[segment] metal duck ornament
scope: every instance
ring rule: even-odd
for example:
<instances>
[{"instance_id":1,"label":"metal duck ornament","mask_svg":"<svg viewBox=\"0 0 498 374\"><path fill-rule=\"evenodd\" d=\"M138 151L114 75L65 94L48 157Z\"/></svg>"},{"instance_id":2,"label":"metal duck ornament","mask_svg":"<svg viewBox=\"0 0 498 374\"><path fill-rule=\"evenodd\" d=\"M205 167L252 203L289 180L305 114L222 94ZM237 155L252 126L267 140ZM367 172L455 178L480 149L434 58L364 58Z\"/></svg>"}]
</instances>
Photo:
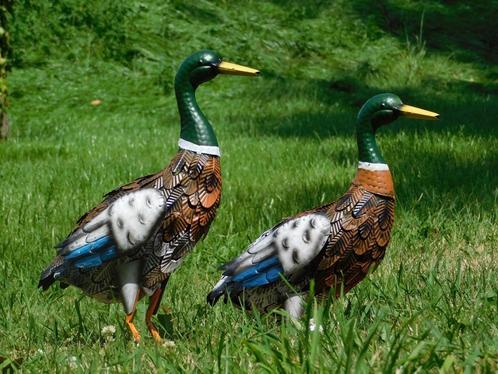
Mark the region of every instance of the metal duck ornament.
<instances>
[{"instance_id":1,"label":"metal duck ornament","mask_svg":"<svg viewBox=\"0 0 498 374\"><path fill-rule=\"evenodd\" d=\"M180 149L168 166L158 173L142 177L107 194L102 202L79 219L75 228L64 241L57 246L57 256L41 275L39 286L45 290L57 280L64 287L72 285L80 288L88 295L104 302L122 302L126 313L125 322L135 341L140 341L140 335L133 323L137 303L145 294L151 298L145 318L148 329L155 340L160 341L160 335L151 318L156 314L165 288L171 273L180 266L185 256L207 233L211 223L215 217L221 196L220 152L214 130L196 102L195 91L200 84L211 80L219 74L228 74L254 76L258 74L257 70L225 61L214 51L204 50L193 54L182 63L176 75L175 84L176 97L181 120L181 132L178 144Z\"/></svg>"},{"instance_id":2,"label":"metal duck ornament","mask_svg":"<svg viewBox=\"0 0 498 374\"><path fill-rule=\"evenodd\" d=\"M393 122L400 116L433 120L438 118L439 114L403 104L399 97L393 94L381 94L373 97L366 102L359 112L356 123L359 163L356 176L347 192L337 201L296 215L281 222L264 233L239 256L224 266L224 274L207 297L208 303L214 305L221 296L229 297L234 304L248 308L255 308L263 312L279 307L284 307L292 318L299 318L303 312L303 300L309 291L311 279L315 281L315 292L318 297L325 297L332 289L336 298L350 290L382 261L390 238L394 218L395 196L392 176L376 142L375 135L378 128Z\"/></svg>"}]
</instances>

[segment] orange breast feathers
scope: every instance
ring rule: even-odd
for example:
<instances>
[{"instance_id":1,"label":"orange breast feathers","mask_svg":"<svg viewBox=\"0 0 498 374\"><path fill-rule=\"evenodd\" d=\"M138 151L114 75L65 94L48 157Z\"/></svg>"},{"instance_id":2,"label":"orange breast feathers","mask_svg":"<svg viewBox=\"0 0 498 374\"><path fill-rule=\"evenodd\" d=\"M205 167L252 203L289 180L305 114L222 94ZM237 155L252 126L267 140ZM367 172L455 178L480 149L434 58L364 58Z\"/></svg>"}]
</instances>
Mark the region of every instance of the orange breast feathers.
<instances>
[{"instance_id":1,"label":"orange breast feathers","mask_svg":"<svg viewBox=\"0 0 498 374\"><path fill-rule=\"evenodd\" d=\"M358 168L356 176L352 183L354 185L359 185L365 188L369 192L385 196L393 197L394 199L395 195L394 186L392 176L390 170L375 170L375 171Z\"/></svg>"}]
</instances>

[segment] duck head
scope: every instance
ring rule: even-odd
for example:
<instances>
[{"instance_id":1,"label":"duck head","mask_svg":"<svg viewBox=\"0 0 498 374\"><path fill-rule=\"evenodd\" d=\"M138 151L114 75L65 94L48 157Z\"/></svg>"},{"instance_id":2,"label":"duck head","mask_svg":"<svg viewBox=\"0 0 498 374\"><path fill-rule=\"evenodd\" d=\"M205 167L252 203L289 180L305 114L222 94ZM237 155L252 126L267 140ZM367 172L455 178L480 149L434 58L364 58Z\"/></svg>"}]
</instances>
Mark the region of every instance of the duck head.
<instances>
[{"instance_id":1,"label":"duck head","mask_svg":"<svg viewBox=\"0 0 498 374\"><path fill-rule=\"evenodd\" d=\"M435 120L439 118L439 114L427 110L404 104L397 95L390 93L384 93L371 97L362 107L358 115L358 121L363 123L367 119L375 130L381 126L390 124L401 116L418 119Z\"/></svg>"},{"instance_id":2,"label":"duck head","mask_svg":"<svg viewBox=\"0 0 498 374\"><path fill-rule=\"evenodd\" d=\"M378 164L384 164L386 167L385 161L375 139L376 130L380 127L391 123L401 116L412 117L410 118L433 120L438 119L439 115L436 113L404 104L398 96L391 93L384 93L372 97L363 105L358 114L356 128L359 156L360 162Z\"/></svg>"},{"instance_id":3,"label":"duck head","mask_svg":"<svg viewBox=\"0 0 498 374\"><path fill-rule=\"evenodd\" d=\"M201 50L191 55L184 60L180 66L175 78L175 91L181 122L181 128L179 144L181 148L215 155L219 155L218 143L212 126L198 105L195 96L195 92L199 85L213 79L219 74L228 74L235 75L254 76L259 74L258 70L224 61L219 54L211 50Z\"/></svg>"},{"instance_id":4,"label":"duck head","mask_svg":"<svg viewBox=\"0 0 498 374\"><path fill-rule=\"evenodd\" d=\"M259 74L258 70L248 67L225 61L223 59L217 52L210 50L201 50L189 56L181 65L177 75L177 80L185 75L185 73L188 74L190 84L196 89L201 84L209 81L215 78L219 74L226 74L248 76L255 76Z\"/></svg>"}]
</instances>

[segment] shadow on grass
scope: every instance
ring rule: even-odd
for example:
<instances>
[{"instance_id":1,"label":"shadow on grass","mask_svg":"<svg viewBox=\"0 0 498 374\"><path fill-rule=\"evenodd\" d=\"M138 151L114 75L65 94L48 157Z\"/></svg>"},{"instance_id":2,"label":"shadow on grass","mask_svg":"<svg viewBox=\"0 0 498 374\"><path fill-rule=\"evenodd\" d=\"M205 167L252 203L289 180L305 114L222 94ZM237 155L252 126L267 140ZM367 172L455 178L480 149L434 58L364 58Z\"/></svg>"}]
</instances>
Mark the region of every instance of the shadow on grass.
<instances>
[{"instance_id":1,"label":"shadow on grass","mask_svg":"<svg viewBox=\"0 0 498 374\"><path fill-rule=\"evenodd\" d=\"M498 63L498 35L495 31L498 17L498 2L488 0L444 0L417 2L403 2L392 0L369 1L365 0L352 2L353 8L363 20L372 22L387 32L397 37L404 42L408 36L416 36L425 41L427 47L450 53L459 60L464 62L475 61L491 65Z\"/></svg>"},{"instance_id":2,"label":"shadow on grass","mask_svg":"<svg viewBox=\"0 0 498 374\"><path fill-rule=\"evenodd\" d=\"M281 7L285 9L289 15L289 18L310 19L318 17L321 11L325 8L330 5L327 1L319 0L309 0L305 1L297 0L271 0L271 4L272 3Z\"/></svg>"},{"instance_id":3,"label":"shadow on grass","mask_svg":"<svg viewBox=\"0 0 498 374\"><path fill-rule=\"evenodd\" d=\"M173 317L170 312L165 311L162 313L158 313L157 316L157 326L159 330L161 336L166 337L172 337L174 333L173 322Z\"/></svg>"},{"instance_id":4,"label":"shadow on grass","mask_svg":"<svg viewBox=\"0 0 498 374\"><path fill-rule=\"evenodd\" d=\"M418 43L424 43L427 48L444 52L450 54L457 59L464 62L477 62L488 65L493 68L493 64L498 63L498 35L495 31L498 17L498 2L490 0L431 0L421 1L381 0L375 2L367 0L357 0L350 3L350 7L364 23L377 27L397 38L403 43L410 39L416 38ZM294 0L271 0L274 4L286 9L289 19L298 22L303 19L317 18L324 10L330 6L330 2L321 0L303 2ZM495 67L492 73L496 77L498 73Z\"/></svg>"},{"instance_id":5,"label":"shadow on grass","mask_svg":"<svg viewBox=\"0 0 498 374\"><path fill-rule=\"evenodd\" d=\"M22 365L24 359L11 359L7 357L0 356L0 366L2 370L2 373L12 373L17 372Z\"/></svg>"},{"instance_id":6,"label":"shadow on grass","mask_svg":"<svg viewBox=\"0 0 498 374\"><path fill-rule=\"evenodd\" d=\"M432 79L421 87L395 87L390 91L399 95L406 103L439 112L442 120L436 122L402 119L379 131L387 138L402 130L409 140L404 140L399 151L392 142L379 142L393 171L398 196L401 201L417 201L422 192L430 205L422 208L436 211L450 206L454 209L469 209L478 215L479 209L490 210L497 204L496 189L498 181L498 147L480 150L474 149L486 141L498 140L498 128L495 123L498 116L497 98L498 84L483 84L455 81L450 83ZM316 112L291 111L287 114L280 112L273 116L263 109L260 116L248 115L247 120L236 118L243 125L239 130L254 136L275 136L285 138L317 138L340 137L350 140L354 146L355 117L358 110L365 100L373 95L387 90L367 86L349 76L333 80L301 80L289 78L284 80L274 76L269 84L270 88L257 98L264 103L286 102L294 99L317 101ZM288 205L292 204L294 213L319 205L318 200L324 193L328 202L338 199L346 190L348 185L329 184L320 186L317 181L317 186L298 188L294 185L283 191L279 210L288 211ZM323 167L332 174L334 165L356 159L356 151L330 150L330 166ZM467 158L465 145L461 141L453 144L452 134L468 139L470 152ZM420 133L428 141L421 151L415 141ZM435 140L433 146L428 136L433 135Z\"/></svg>"},{"instance_id":7,"label":"shadow on grass","mask_svg":"<svg viewBox=\"0 0 498 374\"><path fill-rule=\"evenodd\" d=\"M398 203L406 210L410 211L414 209L423 217L441 212L450 219L460 215L465 212L478 217L489 215L493 215L498 207L498 172L498 151L484 153L478 160L466 160L456 159L450 150L435 150L427 152L417 152L414 146L403 151L400 157L391 157L390 165L393 175ZM303 185L282 185L276 189L279 198L274 201L272 210L292 216L297 213L335 201L341 197L349 187L350 181L337 182L333 180L333 166L337 160L333 159L324 168L331 176L330 180L325 179ZM355 173L351 169L351 179ZM414 161L418 166L414 168ZM299 174L299 170L292 171Z\"/></svg>"},{"instance_id":8,"label":"shadow on grass","mask_svg":"<svg viewBox=\"0 0 498 374\"><path fill-rule=\"evenodd\" d=\"M300 137L325 138L331 136L346 135L353 136L355 125L355 117L362 104L373 95L384 92L394 92L406 103L441 113L441 119L436 123L429 121L417 121L415 126L402 126L406 132L427 130L436 133L458 131L466 135L485 137L498 136L496 121L498 117L498 108L495 103L498 99L498 84L456 81L448 82L435 79L427 80L417 87L394 87L390 89L367 86L357 79L350 76L336 77L330 80L309 79L305 80L290 78L283 79L269 73L268 89L263 92L257 92L255 99L272 106L279 101L284 102L295 99L299 99L315 101L318 109L313 112L291 112L273 116L267 114L272 112L271 108L267 111L263 110L260 117L249 114L244 120L239 113L233 120L251 124L241 127L241 131L249 131L253 134L287 137ZM398 128L400 121L386 128L388 132Z\"/></svg>"}]
</instances>

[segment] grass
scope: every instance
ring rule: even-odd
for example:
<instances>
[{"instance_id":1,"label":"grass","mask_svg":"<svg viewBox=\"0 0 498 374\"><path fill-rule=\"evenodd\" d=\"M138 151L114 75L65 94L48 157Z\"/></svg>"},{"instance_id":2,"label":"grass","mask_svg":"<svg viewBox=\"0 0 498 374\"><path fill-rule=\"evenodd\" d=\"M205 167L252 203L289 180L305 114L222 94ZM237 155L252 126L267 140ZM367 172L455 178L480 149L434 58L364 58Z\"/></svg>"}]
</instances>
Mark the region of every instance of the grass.
<instances>
[{"instance_id":1,"label":"grass","mask_svg":"<svg viewBox=\"0 0 498 374\"><path fill-rule=\"evenodd\" d=\"M489 20L486 15L466 28L464 41L456 39L450 26L460 26L461 5L446 8L433 2L385 1L372 10L365 2L315 1L310 6L291 1L248 2L238 8L227 2L138 2L110 9L92 2L60 1L50 11L49 2L20 1L13 22L14 66L9 80L13 137L0 145L0 295L0 367L5 370L56 371L265 372L350 372L385 371L495 372L498 368L498 187L497 75L493 53L478 36ZM170 280L157 321L165 337L175 346L156 346L149 337L136 347L123 327L123 315L120 305L104 305L83 296L77 289L56 287L43 294L35 288L41 270L54 255L53 247L71 229L76 218L98 202L103 193L138 176L162 169L175 152L179 129L172 84L176 67L189 52L206 47L218 49L229 60L263 69L261 78L220 77L199 89L198 101L217 131L223 154L224 200L210 232ZM437 123L400 120L377 136L394 175L398 199L393 237L384 261L377 271L342 299L321 305L309 300L306 316L322 323L323 333L296 326L278 313L268 315L248 314L229 305L206 306L205 296L220 275L216 267L239 252L263 230L281 218L340 197L353 177L357 159L353 124L358 105L375 92L395 91L408 103L439 112L442 119ZM141 302L136 320L146 338L143 320L146 305ZM111 340L101 329L111 324L118 329ZM442 29L434 30L433 16L443 16ZM417 3L425 6L424 22L417 10ZM89 104L96 97L103 101L97 108ZM43 28L39 16L51 25Z\"/></svg>"}]
</instances>

